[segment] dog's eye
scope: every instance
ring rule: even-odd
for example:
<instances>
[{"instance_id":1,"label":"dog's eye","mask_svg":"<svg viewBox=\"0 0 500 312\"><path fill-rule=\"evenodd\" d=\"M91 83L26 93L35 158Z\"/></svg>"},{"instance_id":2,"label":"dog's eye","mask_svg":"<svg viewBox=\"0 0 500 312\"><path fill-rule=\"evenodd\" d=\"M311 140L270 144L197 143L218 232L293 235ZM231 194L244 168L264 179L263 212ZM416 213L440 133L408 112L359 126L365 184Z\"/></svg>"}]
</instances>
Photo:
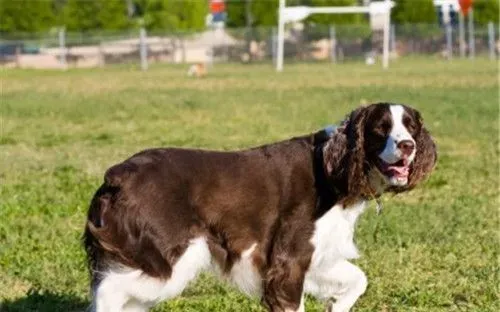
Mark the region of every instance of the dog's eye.
<instances>
[{"instance_id":1,"label":"dog's eye","mask_svg":"<svg viewBox=\"0 0 500 312\"><path fill-rule=\"evenodd\" d=\"M403 120L403 124L405 125L408 130L408 131L412 133L416 131L417 127L417 126L414 121L410 117L406 116L405 116Z\"/></svg>"},{"instance_id":2,"label":"dog's eye","mask_svg":"<svg viewBox=\"0 0 500 312\"><path fill-rule=\"evenodd\" d=\"M408 130L408 131L412 133L416 131L416 125L413 123L411 123L406 126Z\"/></svg>"},{"instance_id":3,"label":"dog's eye","mask_svg":"<svg viewBox=\"0 0 500 312\"><path fill-rule=\"evenodd\" d=\"M374 129L375 132L385 134L389 132L390 130L391 124L389 122L385 121L376 125Z\"/></svg>"}]
</instances>

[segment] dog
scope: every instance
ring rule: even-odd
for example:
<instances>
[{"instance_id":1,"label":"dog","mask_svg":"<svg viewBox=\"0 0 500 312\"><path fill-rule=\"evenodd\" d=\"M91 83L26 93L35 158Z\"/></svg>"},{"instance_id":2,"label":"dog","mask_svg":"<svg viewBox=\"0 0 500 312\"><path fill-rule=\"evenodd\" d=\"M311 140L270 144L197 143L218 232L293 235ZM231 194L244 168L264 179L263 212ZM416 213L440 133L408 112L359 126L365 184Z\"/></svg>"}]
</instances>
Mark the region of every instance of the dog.
<instances>
[{"instance_id":1,"label":"dog","mask_svg":"<svg viewBox=\"0 0 500 312\"><path fill-rule=\"evenodd\" d=\"M401 193L412 189L431 173L437 160L436 147L417 110L404 105L378 103L356 109L335 129L331 127L306 135L271 144L245 150L228 152L173 148L156 148L143 151L108 169L104 176L104 180L91 201L83 239L91 275L92 311L146 311L157 303L177 296L201 271L210 270L229 281L246 294L260 298L267 309L273 312L304 311L304 293L326 300L335 299L330 311L349 311L368 286L365 274L348 260L359 257L353 240L354 226L367 201L378 198L385 192Z\"/></svg>"},{"instance_id":2,"label":"dog","mask_svg":"<svg viewBox=\"0 0 500 312\"><path fill-rule=\"evenodd\" d=\"M204 77L207 75L207 71L206 66L204 63L197 63L190 66L187 74L189 77L193 77L200 78Z\"/></svg>"}]
</instances>

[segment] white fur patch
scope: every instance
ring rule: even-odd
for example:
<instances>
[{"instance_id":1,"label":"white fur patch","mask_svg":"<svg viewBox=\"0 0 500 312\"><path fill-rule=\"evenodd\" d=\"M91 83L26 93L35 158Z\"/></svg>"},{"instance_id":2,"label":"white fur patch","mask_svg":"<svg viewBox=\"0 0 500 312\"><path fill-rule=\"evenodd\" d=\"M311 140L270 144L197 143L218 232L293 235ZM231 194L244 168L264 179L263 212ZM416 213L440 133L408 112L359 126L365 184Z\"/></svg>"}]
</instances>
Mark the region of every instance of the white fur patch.
<instances>
[{"instance_id":1,"label":"white fur patch","mask_svg":"<svg viewBox=\"0 0 500 312\"><path fill-rule=\"evenodd\" d=\"M205 238L201 237L192 240L184 253L173 267L171 276L167 281L145 275L141 270L133 270L124 268L116 270L112 270L108 272L96 290L95 305L96 312L107 311L117 311L138 310L145 309L164 299L172 298L180 294L191 280L195 278L200 271L209 267L211 260L211 255Z\"/></svg>"},{"instance_id":2,"label":"white fur patch","mask_svg":"<svg viewBox=\"0 0 500 312\"><path fill-rule=\"evenodd\" d=\"M324 300L332 298L336 298L336 303L332 305L332 311L339 312L349 311L356 301L365 291L367 284L366 276L359 268L346 260L359 257L358 251L353 240L354 232L356 221L360 215L365 209L365 202L363 201L344 209L340 204L333 207L315 223L315 231L311 241L315 248L312 258L310 266L306 274L304 285L304 292Z\"/></svg>"},{"instance_id":3,"label":"white fur patch","mask_svg":"<svg viewBox=\"0 0 500 312\"><path fill-rule=\"evenodd\" d=\"M411 135L406 128L403 123L403 118L404 110L403 106L399 105L390 105L390 109L392 117L392 128L386 142L385 148L379 156L383 161L389 164L392 164L398 161L402 158L402 151L396 145L403 140L409 140L415 143L415 142ZM412 154L407 158L410 162L414 159L416 151L414 150Z\"/></svg>"},{"instance_id":4,"label":"white fur patch","mask_svg":"<svg viewBox=\"0 0 500 312\"><path fill-rule=\"evenodd\" d=\"M311 268L321 267L323 263L330 263L340 259L354 259L358 257L358 252L353 240L355 223L360 214L364 211L365 207L365 201L344 209L341 205L335 205L319 219L315 222L315 231L311 241L315 248L311 262Z\"/></svg>"},{"instance_id":5,"label":"white fur patch","mask_svg":"<svg viewBox=\"0 0 500 312\"><path fill-rule=\"evenodd\" d=\"M249 248L242 252L241 256L239 261L235 263L231 269L229 278L231 282L237 286L242 292L250 296L260 296L262 293L262 279L257 269L254 264L252 255L255 250L257 246L257 243L253 243Z\"/></svg>"}]
</instances>

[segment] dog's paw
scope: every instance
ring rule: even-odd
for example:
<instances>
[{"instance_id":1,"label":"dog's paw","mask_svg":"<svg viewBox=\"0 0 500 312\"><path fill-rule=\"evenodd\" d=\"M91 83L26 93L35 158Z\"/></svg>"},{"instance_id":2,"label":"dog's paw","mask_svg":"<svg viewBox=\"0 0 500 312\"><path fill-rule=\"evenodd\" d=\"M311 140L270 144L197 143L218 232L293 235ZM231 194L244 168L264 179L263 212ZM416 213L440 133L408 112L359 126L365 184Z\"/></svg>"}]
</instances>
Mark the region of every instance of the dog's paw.
<instances>
[{"instance_id":1,"label":"dog's paw","mask_svg":"<svg viewBox=\"0 0 500 312\"><path fill-rule=\"evenodd\" d=\"M333 301L328 301L326 305L326 307L325 312L348 312L351 310L348 308L342 307L338 305Z\"/></svg>"}]
</instances>

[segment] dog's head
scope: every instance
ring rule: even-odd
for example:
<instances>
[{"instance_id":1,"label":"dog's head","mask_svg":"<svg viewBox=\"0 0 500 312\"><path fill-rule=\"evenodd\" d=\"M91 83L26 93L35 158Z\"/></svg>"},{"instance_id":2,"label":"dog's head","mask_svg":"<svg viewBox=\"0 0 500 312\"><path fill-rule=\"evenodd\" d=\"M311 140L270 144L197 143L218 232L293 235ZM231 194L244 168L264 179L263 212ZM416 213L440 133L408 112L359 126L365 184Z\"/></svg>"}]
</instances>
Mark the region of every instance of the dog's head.
<instances>
[{"instance_id":1,"label":"dog's head","mask_svg":"<svg viewBox=\"0 0 500 312\"><path fill-rule=\"evenodd\" d=\"M325 160L328 173L333 176L342 174L347 185L348 197L353 198L363 196L377 195L384 191L401 192L411 189L427 176L432 170L437 159L436 147L428 132L424 127L420 113L416 110L404 105L380 103L359 108L351 113L340 130L332 138L325 148Z\"/></svg>"}]
</instances>

